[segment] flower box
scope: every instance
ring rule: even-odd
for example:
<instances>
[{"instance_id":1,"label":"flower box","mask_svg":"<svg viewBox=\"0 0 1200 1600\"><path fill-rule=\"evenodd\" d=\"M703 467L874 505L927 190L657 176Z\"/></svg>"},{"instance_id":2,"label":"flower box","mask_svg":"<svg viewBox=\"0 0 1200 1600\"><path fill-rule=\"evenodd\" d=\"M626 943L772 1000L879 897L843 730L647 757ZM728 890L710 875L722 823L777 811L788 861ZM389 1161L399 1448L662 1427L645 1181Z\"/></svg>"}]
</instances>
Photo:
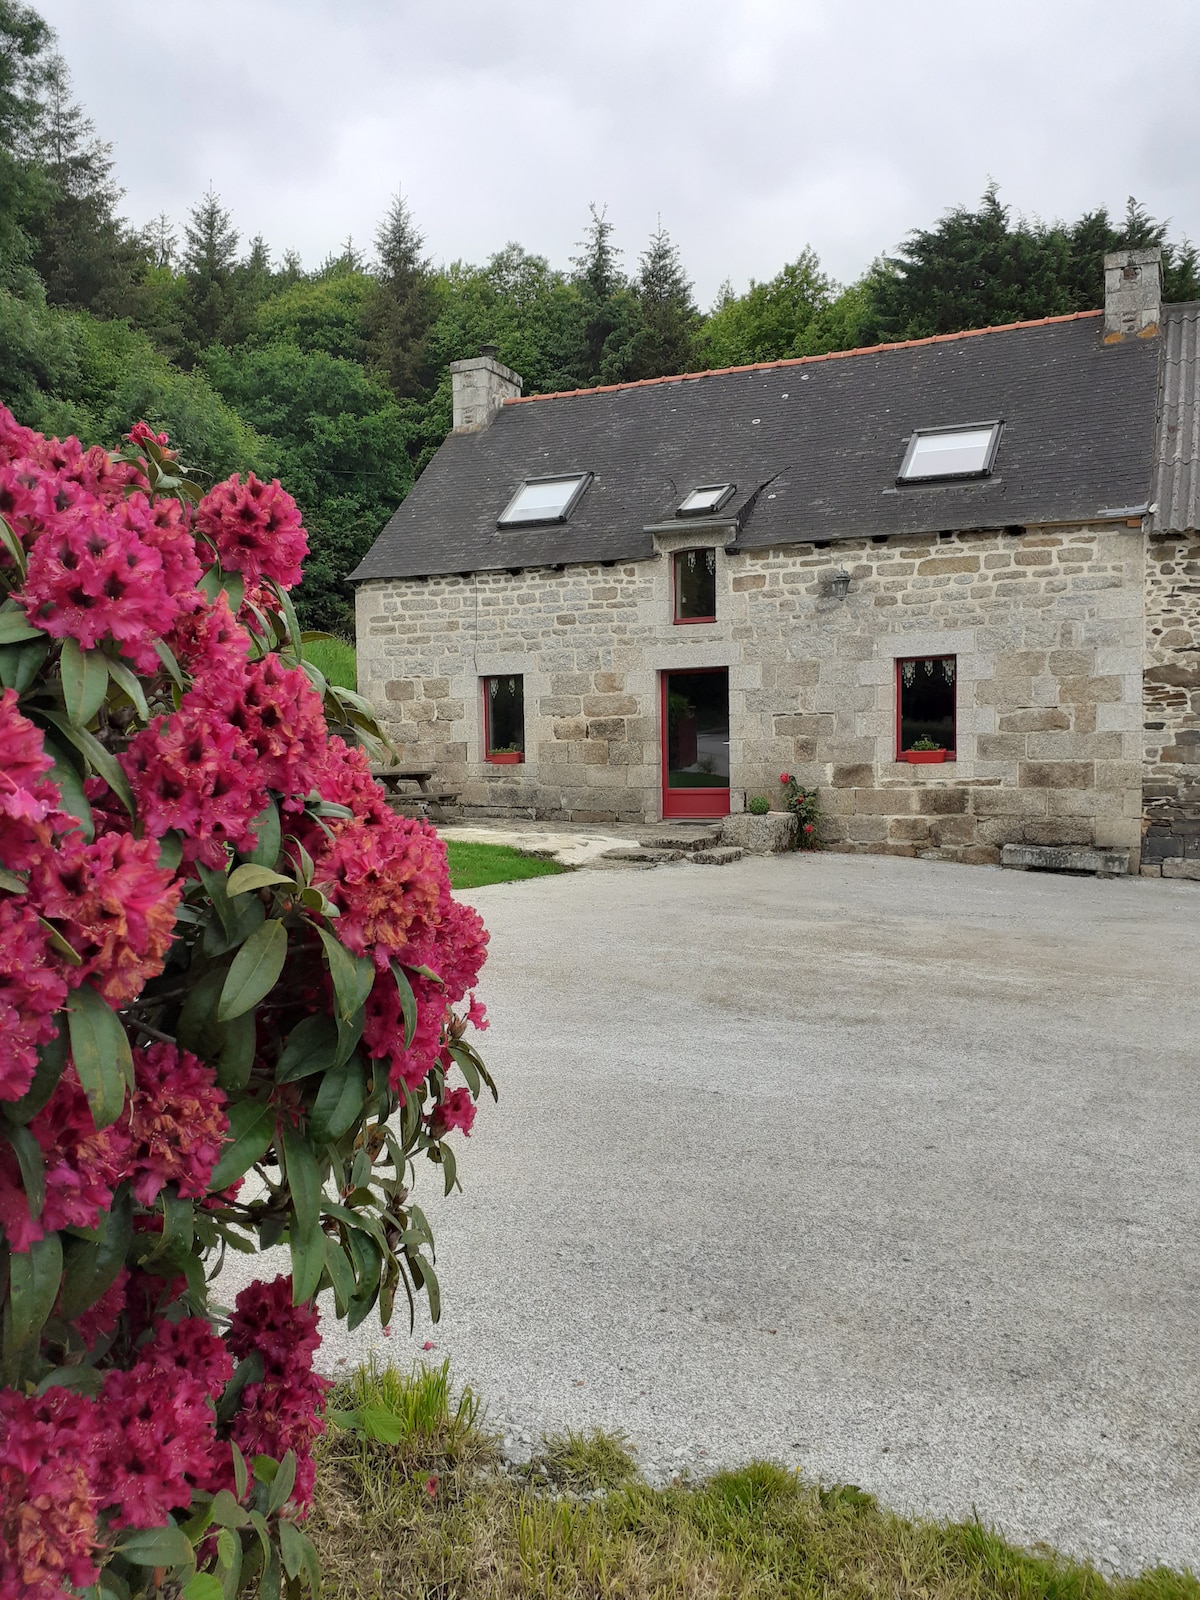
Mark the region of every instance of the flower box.
<instances>
[{"instance_id":1,"label":"flower box","mask_svg":"<svg viewBox=\"0 0 1200 1600\"><path fill-rule=\"evenodd\" d=\"M488 752L485 758L489 764L519 764L524 762L524 753L517 751L508 752Z\"/></svg>"},{"instance_id":2,"label":"flower box","mask_svg":"<svg viewBox=\"0 0 1200 1600\"><path fill-rule=\"evenodd\" d=\"M943 749L931 751L925 751L911 750L903 752L901 759L911 764L935 764L946 761L947 752Z\"/></svg>"}]
</instances>

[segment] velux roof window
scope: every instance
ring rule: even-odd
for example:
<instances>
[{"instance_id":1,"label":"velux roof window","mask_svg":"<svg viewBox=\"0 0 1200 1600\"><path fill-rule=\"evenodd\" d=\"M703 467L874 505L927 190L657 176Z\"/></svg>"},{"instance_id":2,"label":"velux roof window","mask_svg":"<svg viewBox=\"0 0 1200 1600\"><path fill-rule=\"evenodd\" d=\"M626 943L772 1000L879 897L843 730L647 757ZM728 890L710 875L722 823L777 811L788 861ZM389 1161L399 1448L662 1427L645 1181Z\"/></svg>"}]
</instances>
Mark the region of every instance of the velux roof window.
<instances>
[{"instance_id":1,"label":"velux roof window","mask_svg":"<svg viewBox=\"0 0 1200 1600\"><path fill-rule=\"evenodd\" d=\"M677 509L676 515L683 517L710 515L715 513L728 501L735 491L736 485L731 483L697 486L688 493Z\"/></svg>"},{"instance_id":2,"label":"velux roof window","mask_svg":"<svg viewBox=\"0 0 1200 1600\"><path fill-rule=\"evenodd\" d=\"M911 437L898 476L901 483L983 476L991 472L1002 424L998 420L984 424L916 430Z\"/></svg>"},{"instance_id":3,"label":"velux roof window","mask_svg":"<svg viewBox=\"0 0 1200 1600\"><path fill-rule=\"evenodd\" d=\"M498 526L505 527L529 524L562 523L568 517L591 480L592 474L589 472L527 479L521 486L498 520Z\"/></svg>"}]
</instances>

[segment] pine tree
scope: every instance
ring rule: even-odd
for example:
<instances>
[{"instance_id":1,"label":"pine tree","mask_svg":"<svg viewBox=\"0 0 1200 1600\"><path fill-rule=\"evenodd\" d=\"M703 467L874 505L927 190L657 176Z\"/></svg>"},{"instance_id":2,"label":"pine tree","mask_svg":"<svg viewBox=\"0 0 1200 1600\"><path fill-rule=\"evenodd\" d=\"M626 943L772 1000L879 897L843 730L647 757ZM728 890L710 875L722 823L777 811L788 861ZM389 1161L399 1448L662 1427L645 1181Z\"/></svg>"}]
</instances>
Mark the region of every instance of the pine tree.
<instances>
[{"instance_id":1,"label":"pine tree","mask_svg":"<svg viewBox=\"0 0 1200 1600\"><path fill-rule=\"evenodd\" d=\"M235 344L241 332L235 275L239 237L229 212L221 208L219 196L210 187L200 202L192 208L185 229L185 245L182 262L184 298L181 321L186 348L183 357L185 366L195 362L201 351L213 343Z\"/></svg>"},{"instance_id":2,"label":"pine tree","mask_svg":"<svg viewBox=\"0 0 1200 1600\"><path fill-rule=\"evenodd\" d=\"M428 388L434 376L428 358L428 338L436 313L435 284L424 251L424 240L415 223L406 198L398 190L374 240L377 257L375 288L363 312L369 364L397 398L417 397Z\"/></svg>"},{"instance_id":3,"label":"pine tree","mask_svg":"<svg viewBox=\"0 0 1200 1600\"><path fill-rule=\"evenodd\" d=\"M593 202L589 208L591 220L579 245L582 253L570 260L574 269L573 280L580 297L583 325L584 369L587 382L613 381L611 358L608 373L605 369L606 348L614 343L619 347L635 331L627 326L631 319L629 286L619 266L621 251L612 244L613 224L607 220L607 206L598 209Z\"/></svg>"},{"instance_id":4,"label":"pine tree","mask_svg":"<svg viewBox=\"0 0 1200 1600\"><path fill-rule=\"evenodd\" d=\"M627 374L632 379L661 376L691 370L695 364L697 335L701 320L693 298L693 289L676 248L659 218L658 226L640 260L640 269L635 288L638 327L630 346Z\"/></svg>"},{"instance_id":5,"label":"pine tree","mask_svg":"<svg viewBox=\"0 0 1200 1600\"><path fill-rule=\"evenodd\" d=\"M31 142L40 112L40 98L54 37L50 28L36 12L18 0L0 0L0 286L12 285L26 268L31 246L25 223L46 203L45 181L39 169L30 160Z\"/></svg>"},{"instance_id":6,"label":"pine tree","mask_svg":"<svg viewBox=\"0 0 1200 1600\"><path fill-rule=\"evenodd\" d=\"M115 213L123 192L113 180L112 145L99 140L82 107L72 100L70 74L62 55L54 54L47 60L41 109L33 136L33 152L49 180L46 202L38 218L32 264L41 276L49 302L106 316L127 314L131 308L133 286L144 260L142 250Z\"/></svg>"}]
</instances>

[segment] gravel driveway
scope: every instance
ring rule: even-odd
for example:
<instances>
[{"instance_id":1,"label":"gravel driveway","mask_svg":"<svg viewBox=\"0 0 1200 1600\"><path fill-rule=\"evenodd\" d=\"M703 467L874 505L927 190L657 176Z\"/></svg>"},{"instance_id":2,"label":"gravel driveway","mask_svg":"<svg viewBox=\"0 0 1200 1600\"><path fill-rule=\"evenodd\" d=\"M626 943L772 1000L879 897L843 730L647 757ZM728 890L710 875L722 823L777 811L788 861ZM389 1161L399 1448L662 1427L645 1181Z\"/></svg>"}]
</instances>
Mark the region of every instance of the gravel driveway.
<instances>
[{"instance_id":1,"label":"gravel driveway","mask_svg":"<svg viewBox=\"0 0 1200 1600\"><path fill-rule=\"evenodd\" d=\"M984 1519L1020 1541L1042 1540L1126 1571L1157 1562L1200 1567L1200 1379L1197 1366L1200 888L1141 879L1098 882L887 858L826 855L755 858L721 869L684 865L632 873L582 873L472 891L493 935L484 988L494 1024L481 1043L502 1087L459 1159L466 1194L434 1206L445 1319L428 1336L516 1439L553 1426L624 1428L655 1473L773 1457L822 1479L856 1482L899 1510ZM398 1318L389 1340L373 1325L346 1339L328 1318L323 1364L334 1372L371 1349L406 1363L414 1348Z\"/></svg>"}]
</instances>

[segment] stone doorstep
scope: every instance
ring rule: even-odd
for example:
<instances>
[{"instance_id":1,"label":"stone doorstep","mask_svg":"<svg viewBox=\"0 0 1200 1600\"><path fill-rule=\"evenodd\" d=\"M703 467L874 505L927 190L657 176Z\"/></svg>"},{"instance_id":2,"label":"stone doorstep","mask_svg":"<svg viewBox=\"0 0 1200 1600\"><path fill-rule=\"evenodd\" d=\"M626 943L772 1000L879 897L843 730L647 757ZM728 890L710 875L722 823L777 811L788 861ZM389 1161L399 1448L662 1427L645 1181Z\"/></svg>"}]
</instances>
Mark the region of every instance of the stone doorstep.
<instances>
[{"instance_id":1,"label":"stone doorstep","mask_svg":"<svg viewBox=\"0 0 1200 1600\"><path fill-rule=\"evenodd\" d=\"M686 851L678 848L662 848L646 845L628 847L624 846L609 849L604 851L600 859L610 861L626 861L640 864L678 861L686 858Z\"/></svg>"},{"instance_id":2,"label":"stone doorstep","mask_svg":"<svg viewBox=\"0 0 1200 1600\"><path fill-rule=\"evenodd\" d=\"M702 829L687 827L671 829L669 823L656 832L648 832L639 839L641 848L647 850L677 851L686 853L715 846L721 842L722 833L720 825Z\"/></svg>"},{"instance_id":3,"label":"stone doorstep","mask_svg":"<svg viewBox=\"0 0 1200 1600\"><path fill-rule=\"evenodd\" d=\"M1007 844L1001 848L1001 866L1006 868L1096 875L1100 878L1129 875L1131 851L1127 848L1060 847L1018 844Z\"/></svg>"},{"instance_id":4,"label":"stone doorstep","mask_svg":"<svg viewBox=\"0 0 1200 1600\"><path fill-rule=\"evenodd\" d=\"M742 848L735 846L717 846L692 853L687 859L697 864L708 865L725 865L743 859L746 853Z\"/></svg>"}]
</instances>

